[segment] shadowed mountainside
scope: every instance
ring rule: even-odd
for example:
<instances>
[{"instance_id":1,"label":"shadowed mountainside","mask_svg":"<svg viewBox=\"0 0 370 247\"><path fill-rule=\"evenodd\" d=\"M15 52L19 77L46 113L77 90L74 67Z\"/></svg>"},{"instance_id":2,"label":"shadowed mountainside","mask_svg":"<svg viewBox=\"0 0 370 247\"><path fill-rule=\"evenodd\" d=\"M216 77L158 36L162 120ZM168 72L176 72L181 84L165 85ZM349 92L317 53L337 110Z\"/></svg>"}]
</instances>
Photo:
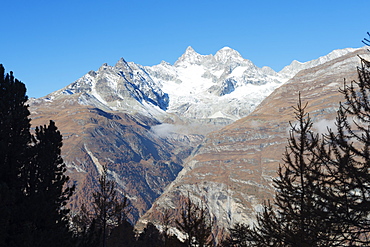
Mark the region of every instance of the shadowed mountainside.
<instances>
[{"instance_id":1,"label":"shadowed mountainside","mask_svg":"<svg viewBox=\"0 0 370 247\"><path fill-rule=\"evenodd\" d=\"M152 202L160 195L168 184L173 181L182 167L182 159L190 154L192 147L197 145L202 138L196 135L178 136L178 139L171 138L171 142L154 134L150 127L159 123L151 118L139 115L132 116L126 113L113 112L106 112L97 108L78 104L72 97L62 97L55 101L41 104L33 103L31 107L32 125L36 126L45 123L51 118L55 121L63 136L63 158L68 168L67 174L71 177L71 181L77 185L77 190L71 202L73 208L79 207L80 203L85 202L88 206L103 165L108 165L108 175L118 183L120 192L128 196L133 207L130 213L130 218L133 222L150 207Z\"/></svg>"}]
</instances>

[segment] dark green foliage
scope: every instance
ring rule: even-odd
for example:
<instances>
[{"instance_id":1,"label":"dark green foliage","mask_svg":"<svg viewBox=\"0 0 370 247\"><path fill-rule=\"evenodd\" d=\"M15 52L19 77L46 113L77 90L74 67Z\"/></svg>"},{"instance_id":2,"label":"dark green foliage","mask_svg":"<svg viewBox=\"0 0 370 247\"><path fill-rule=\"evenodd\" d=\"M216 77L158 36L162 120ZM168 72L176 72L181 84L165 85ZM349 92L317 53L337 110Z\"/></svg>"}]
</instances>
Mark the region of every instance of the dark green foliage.
<instances>
[{"instance_id":1,"label":"dark green foliage","mask_svg":"<svg viewBox=\"0 0 370 247\"><path fill-rule=\"evenodd\" d=\"M108 180L108 171L106 166L104 166L102 175L98 179L99 185L98 189L93 195L93 204L94 210L93 217L96 221L97 226L102 232L102 246L105 247L106 245L106 240L109 235L111 230L120 225L126 218L126 214L125 210L128 205L127 197L124 197L122 201L119 199L116 188L116 183L112 180Z\"/></svg>"},{"instance_id":2,"label":"dark green foliage","mask_svg":"<svg viewBox=\"0 0 370 247\"><path fill-rule=\"evenodd\" d=\"M287 148L283 159L284 163L278 168L278 179L274 180L277 191L275 198L275 203L277 207L278 218L278 223L284 232L280 239L287 246L318 246L318 237L315 231L323 222L316 220L313 210L315 210L315 188L317 185L317 178L312 171L320 169L320 165L316 157L312 154L311 150L318 144L318 137L311 132L312 122L307 112L305 114L305 108L299 99L295 112L297 124L290 123L291 129Z\"/></svg>"},{"instance_id":3,"label":"dark green foliage","mask_svg":"<svg viewBox=\"0 0 370 247\"><path fill-rule=\"evenodd\" d=\"M199 247L207 246L211 246L213 239L212 230L213 224L211 216L207 209L203 204L199 205L193 202L188 195L188 197L183 197L181 206L178 213L179 218L175 220L176 226L186 235L186 239L185 243L189 246L201 246Z\"/></svg>"},{"instance_id":4,"label":"dark green foliage","mask_svg":"<svg viewBox=\"0 0 370 247\"><path fill-rule=\"evenodd\" d=\"M22 175L25 179L26 185L23 190L25 198L24 208L22 211L26 220L25 224L32 226L33 230L27 233L32 237L28 242L36 246L64 246L69 243L66 241L72 237L68 227L69 221L69 210L66 205L73 192L74 188L66 186L69 179L65 174L66 168L61 157L62 137L54 122L50 121L49 126L41 126L36 128L31 147L29 149L30 163L26 165L22 171Z\"/></svg>"},{"instance_id":5,"label":"dark green foliage","mask_svg":"<svg viewBox=\"0 0 370 247\"><path fill-rule=\"evenodd\" d=\"M168 238L168 239L165 245L167 247L183 247L187 246L186 243L182 242L174 235L170 235Z\"/></svg>"},{"instance_id":6,"label":"dark green foliage","mask_svg":"<svg viewBox=\"0 0 370 247\"><path fill-rule=\"evenodd\" d=\"M298 128L291 124L291 133L288 146L284 156L284 165L279 168L278 177L275 181L276 193L275 203L265 205L263 212L257 215L257 226L247 231L253 246L370 246L370 112L370 62L361 58L361 65L358 69L358 81L346 82L340 92L344 95L345 103L340 103L337 114L335 131L330 129L321 142L310 130L312 123L299 101L296 111L296 117L298 121Z\"/></svg>"},{"instance_id":7,"label":"dark green foliage","mask_svg":"<svg viewBox=\"0 0 370 247\"><path fill-rule=\"evenodd\" d=\"M74 226L74 236L76 240L76 246L81 247L99 247L101 242L101 236L102 231L96 225L96 221L93 219L94 220L88 221L90 223L83 222L79 222L79 227ZM75 224L76 224L78 216L75 216L72 220L74 225Z\"/></svg>"},{"instance_id":8,"label":"dark green foliage","mask_svg":"<svg viewBox=\"0 0 370 247\"><path fill-rule=\"evenodd\" d=\"M93 201L92 203L93 209L90 213L84 204L82 205L79 213L73 217L74 232L79 241L79 246L94 246L98 247L103 246L116 246L119 242L124 246L131 246L132 242L134 242L134 233L133 228L127 221L126 217L129 204L127 197L120 197L117 191L117 186L116 182L108 178L108 169L105 165L98 180L98 188L93 194Z\"/></svg>"},{"instance_id":9,"label":"dark green foliage","mask_svg":"<svg viewBox=\"0 0 370 247\"><path fill-rule=\"evenodd\" d=\"M165 231L161 232L157 229L155 225L150 222L149 222L144 230L139 235L136 242L136 247L183 247L188 246L187 244L180 241L176 236L168 234Z\"/></svg>"},{"instance_id":10,"label":"dark green foliage","mask_svg":"<svg viewBox=\"0 0 370 247\"><path fill-rule=\"evenodd\" d=\"M157 228L153 224L149 222L144 230L139 236L137 242L137 246L143 246L160 247L164 246L164 242L162 238L162 235Z\"/></svg>"},{"instance_id":11,"label":"dark green foliage","mask_svg":"<svg viewBox=\"0 0 370 247\"><path fill-rule=\"evenodd\" d=\"M353 81L348 84L345 82L344 87L341 91L345 98L345 103L340 104L336 120L337 130L329 130L326 136L326 146L321 149L320 155L325 166L325 172L321 175L328 177L324 182L325 191L320 195L325 199L331 221L339 226L335 234L340 234L347 245L352 246L370 246L370 221L369 217L370 211L370 106L369 98L370 88L370 63L361 58L361 65L358 69L359 81Z\"/></svg>"},{"instance_id":12,"label":"dark green foliage","mask_svg":"<svg viewBox=\"0 0 370 247\"><path fill-rule=\"evenodd\" d=\"M27 100L25 85L13 77L13 73L5 74L4 66L0 65L0 246L7 246L12 241L10 236L12 231L17 231L17 223L14 219L19 209L17 206L21 197L22 189L24 185L20 177L20 172L27 160L27 148L30 141L30 123L28 107L25 104Z\"/></svg>"},{"instance_id":13,"label":"dark green foliage","mask_svg":"<svg viewBox=\"0 0 370 247\"><path fill-rule=\"evenodd\" d=\"M266 245L281 246L323 246L322 242L322 234L328 230L328 227L320 214L321 207L316 202L317 199L316 190L319 185L319 180L317 173L321 168L320 160L311 151L317 147L319 142L318 137L311 131L312 123L308 113L304 112L307 105L303 106L299 97L299 102L295 108L296 124L290 123L291 129L287 147L283 159L284 163L279 167L278 174L278 178L274 181L274 185L277 190L273 207L269 204L265 205L263 213L258 216L258 224L253 235L256 240L264 240Z\"/></svg>"},{"instance_id":14,"label":"dark green foliage","mask_svg":"<svg viewBox=\"0 0 370 247\"><path fill-rule=\"evenodd\" d=\"M67 201L72 194L73 188L65 187L69 177L64 176L65 168L60 155L60 150L62 143L62 138L53 121L49 126L37 128L34 137L30 132L30 123L25 84L15 79L12 73L5 75L4 68L0 64L0 246L65 246L71 243L71 235L68 228L68 211L65 207Z\"/></svg>"},{"instance_id":15,"label":"dark green foliage","mask_svg":"<svg viewBox=\"0 0 370 247\"><path fill-rule=\"evenodd\" d=\"M23 185L19 179L19 172L24 165L24 163L27 158L26 154L28 145L32 139L29 131L30 127L30 123L28 107L25 103L29 99L26 95L26 89L23 83L14 78L13 73L4 75L4 67L0 64L0 151L0 158L1 166L0 181L6 184L10 187L19 189Z\"/></svg>"},{"instance_id":16,"label":"dark green foliage","mask_svg":"<svg viewBox=\"0 0 370 247\"><path fill-rule=\"evenodd\" d=\"M171 236L171 234L169 232L170 227L173 222L173 216L171 210L167 209L165 209L162 211L161 220L161 224L163 228L162 232L164 244L163 246L165 247L174 246L173 244L173 242L171 246L171 240L173 236ZM173 237L176 239L177 239L175 236Z\"/></svg>"},{"instance_id":17,"label":"dark green foliage","mask_svg":"<svg viewBox=\"0 0 370 247\"><path fill-rule=\"evenodd\" d=\"M322 168L321 158L315 153L320 145L318 135L311 131L312 125L312 121L309 114L304 111L307 105L303 106L300 98L295 111L297 125L290 124L291 128L288 144L283 160L283 165L279 167L278 174L278 179L274 180L277 191L275 199L275 204L277 208L276 220L283 234L277 237L282 241L285 246L326 246L333 243L331 232L333 226L329 221L326 211L326 207L320 196L320 192L323 187L323 181L324 177L320 176Z\"/></svg>"},{"instance_id":18,"label":"dark green foliage","mask_svg":"<svg viewBox=\"0 0 370 247\"><path fill-rule=\"evenodd\" d=\"M228 229L229 231L229 235L223 242L222 240L221 246L226 247L247 247L252 246L252 240L250 234L249 225L244 224L236 223L233 227Z\"/></svg>"},{"instance_id":19,"label":"dark green foliage","mask_svg":"<svg viewBox=\"0 0 370 247\"><path fill-rule=\"evenodd\" d=\"M269 202L264 204L263 211L257 215L257 225L252 229L247 230L248 235L251 240L252 246L256 246L261 247L270 246L281 247L285 246L283 241L282 241L281 237L284 233L284 227L280 227L278 219L276 214L273 208Z\"/></svg>"},{"instance_id":20,"label":"dark green foliage","mask_svg":"<svg viewBox=\"0 0 370 247\"><path fill-rule=\"evenodd\" d=\"M107 240L107 246L110 247L122 247L147 246L145 245L137 245L136 242L134 227L127 221L123 221L120 225L112 229L108 239Z\"/></svg>"},{"instance_id":21,"label":"dark green foliage","mask_svg":"<svg viewBox=\"0 0 370 247\"><path fill-rule=\"evenodd\" d=\"M290 123L291 129L287 147L283 159L284 163L278 167L278 178L274 180L274 185L276 189L276 193L273 205L269 203L265 204L264 209L261 213L257 215L257 225L251 230L247 229L248 240L253 243L253 246L308 246L312 247L317 246L333 246L341 243L341 237L333 233L336 231L338 226L331 219L327 208L327 199L320 196L326 191L325 184L327 177L322 175L326 172L322 163L323 157L317 155L322 145L317 135L312 132L312 121L308 113L304 112L307 105L302 105L300 98L296 108L294 108L297 124Z\"/></svg>"}]
</instances>

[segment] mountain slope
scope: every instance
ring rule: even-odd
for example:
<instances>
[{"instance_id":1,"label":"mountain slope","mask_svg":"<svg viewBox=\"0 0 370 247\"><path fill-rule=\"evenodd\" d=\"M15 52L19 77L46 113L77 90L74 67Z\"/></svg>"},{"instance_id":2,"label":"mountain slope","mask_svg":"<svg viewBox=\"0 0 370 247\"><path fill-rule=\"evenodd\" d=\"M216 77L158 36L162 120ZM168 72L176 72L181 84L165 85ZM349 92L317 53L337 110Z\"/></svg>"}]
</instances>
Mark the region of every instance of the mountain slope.
<instances>
[{"instance_id":1,"label":"mountain slope","mask_svg":"<svg viewBox=\"0 0 370 247\"><path fill-rule=\"evenodd\" d=\"M310 61L304 63L298 62L300 61L295 60L289 65L285 66L279 73L280 74L284 77L291 78L300 71L318 66L336 58L340 57L352 52L356 51L358 49L352 48L347 48L345 49L338 49L333 51L326 55Z\"/></svg>"},{"instance_id":2,"label":"mountain slope","mask_svg":"<svg viewBox=\"0 0 370 247\"><path fill-rule=\"evenodd\" d=\"M286 145L289 131L289 121L295 122L292 106L297 104L298 95L301 91L302 101L309 103L307 111L309 111L314 122L314 127L319 133L324 132L327 126L333 127L338 102L343 100L337 89L343 84L343 78L349 80L357 78L356 67L359 61L357 55L366 56L367 52L364 48L344 55L315 67L301 71L285 84L278 88L271 94L249 115L217 131L210 133L187 160L177 178L156 201L148 212L140 219L139 226L148 221L160 223L160 216L165 208L175 208L179 195L190 195L194 201L201 201L208 206L219 226L228 227L237 222L249 223L253 221L255 212L261 210L261 203L266 199L272 199L274 192L272 185L272 179L276 176L276 172Z\"/></svg>"},{"instance_id":3,"label":"mountain slope","mask_svg":"<svg viewBox=\"0 0 370 247\"><path fill-rule=\"evenodd\" d=\"M42 98L29 100L33 126L45 123L50 119L54 120L64 136L63 157L68 167L68 172L73 182L77 184L77 190L71 203L73 208L78 208L81 203L90 204L91 195L103 165L108 165L110 177L118 182L120 191L129 197L133 208L130 217L133 223L146 211L169 183L175 179L182 166L182 162L201 141L205 133L225 125L239 116L228 116L225 121L225 114L212 110L212 104L217 105L218 94L208 92L210 86L216 91L220 91L217 85L222 74L229 74L237 67L246 64L255 68L250 61L246 61L235 51L229 48L222 49L216 55L201 56L189 47L184 55L179 58L175 65L164 63L150 68L120 59L114 67L104 64L96 71L91 71L71 84ZM212 99L201 103L202 108L207 112L206 116L190 110L194 102L199 108L204 92ZM202 76L206 71L220 74L216 81ZM224 89L222 94L229 94ZM191 72L198 71L198 75Z\"/></svg>"},{"instance_id":4,"label":"mountain slope","mask_svg":"<svg viewBox=\"0 0 370 247\"><path fill-rule=\"evenodd\" d=\"M131 115L119 112L107 112L95 107L78 104L77 97L68 96L59 98L47 103L41 103L33 102L31 107L32 121L33 126L41 125L48 122L48 119L54 119L63 136L63 142L62 155L68 169L68 174L71 178L71 181L77 185L77 189L71 203L74 210L82 203L90 204L92 193L97 184L97 179L101 172L103 165L107 165L110 178L117 182L122 193L128 196L133 207L130 213L130 218L133 222L149 208L154 200L162 193L164 188L174 179L182 168L182 159L188 156L194 146L201 140L200 136L189 134L185 137L180 135L172 137L171 142L167 139L154 134L150 127L159 123L154 119L139 115Z\"/></svg>"},{"instance_id":5,"label":"mountain slope","mask_svg":"<svg viewBox=\"0 0 370 247\"><path fill-rule=\"evenodd\" d=\"M77 183L77 190L71 204L75 208L83 202L88 203L100 172L102 165L108 165L109 174L119 185L119 190L130 198L133 207L130 218L134 222L149 209L156 198L161 195L167 185L177 177L184 161L203 139L205 134L218 129L248 114L268 95L276 88L282 85L287 76L275 72L268 67L258 68L250 61L241 57L239 53L230 48L223 48L214 55L199 55L190 46L174 65L163 62L158 65L150 67L143 66L120 59L114 67L104 64L96 71L91 71L68 86L39 99L33 99L29 101L33 126L47 123L50 118L54 120L64 136L63 157L67 165L72 182ZM189 166L181 173L186 173ZM224 156L229 160L233 157Z\"/></svg>"}]
</instances>

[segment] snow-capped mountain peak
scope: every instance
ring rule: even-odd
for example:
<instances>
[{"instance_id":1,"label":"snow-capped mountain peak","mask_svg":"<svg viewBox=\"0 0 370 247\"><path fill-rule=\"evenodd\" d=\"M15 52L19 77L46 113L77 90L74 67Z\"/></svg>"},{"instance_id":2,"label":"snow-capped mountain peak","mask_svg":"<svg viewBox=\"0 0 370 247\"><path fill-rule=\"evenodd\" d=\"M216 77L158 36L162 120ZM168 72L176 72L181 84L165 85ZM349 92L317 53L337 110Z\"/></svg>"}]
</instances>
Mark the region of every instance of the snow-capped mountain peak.
<instances>
[{"instance_id":1,"label":"snow-capped mountain peak","mask_svg":"<svg viewBox=\"0 0 370 247\"><path fill-rule=\"evenodd\" d=\"M179 67L185 67L189 65L194 65L194 64L198 65L202 64L205 59L210 56L201 55L194 50L190 45L186 50L184 54L175 62L174 66Z\"/></svg>"},{"instance_id":2,"label":"snow-capped mountain peak","mask_svg":"<svg viewBox=\"0 0 370 247\"><path fill-rule=\"evenodd\" d=\"M240 53L233 49L229 47L225 47L216 52L215 56L214 56L217 61L238 60L243 60L242 55L241 57Z\"/></svg>"},{"instance_id":3,"label":"snow-capped mountain peak","mask_svg":"<svg viewBox=\"0 0 370 247\"><path fill-rule=\"evenodd\" d=\"M215 121L215 119L223 119L224 123L233 121L241 117L245 116L258 105L261 100L282 83L277 78L277 73L270 68L259 68L253 64L250 60L245 59L235 50L229 47L225 47L217 51L215 55L201 55L195 51L192 47L188 47L185 52L176 62L173 66L163 62L158 65L144 68L156 83L161 85L162 90L170 96L168 111L175 112L190 119L197 119L203 121Z\"/></svg>"},{"instance_id":4,"label":"snow-capped mountain peak","mask_svg":"<svg viewBox=\"0 0 370 247\"><path fill-rule=\"evenodd\" d=\"M195 51L191 46L188 46L184 54L185 56L188 55L190 56L195 54L196 55L201 55Z\"/></svg>"},{"instance_id":5,"label":"snow-capped mountain peak","mask_svg":"<svg viewBox=\"0 0 370 247\"><path fill-rule=\"evenodd\" d=\"M114 67L117 69L121 70L122 71L128 71L132 72L132 68L129 65L124 59L125 58L120 58L117 62Z\"/></svg>"},{"instance_id":6,"label":"snow-capped mountain peak","mask_svg":"<svg viewBox=\"0 0 370 247\"><path fill-rule=\"evenodd\" d=\"M268 67L259 68L251 61L243 58L240 53L229 47L225 47L217 51L215 55L200 55L190 45L181 57L172 65L164 61L154 66L142 66L131 62L127 62L122 58L113 66L104 63L96 72L92 71L65 88L49 95L48 99L62 95L81 93L80 103L95 105L99 107L103 106L111 110L138 112L147 115L159 110L160 114L173 113L182 118L208 122L221 121L224 125L247 115L266 97L274 90L296 74L300 70L318 65L352 51L352 49L338 50L318 59L305 63L294 61L278 73Z\"/></svg>"}]
</instances>

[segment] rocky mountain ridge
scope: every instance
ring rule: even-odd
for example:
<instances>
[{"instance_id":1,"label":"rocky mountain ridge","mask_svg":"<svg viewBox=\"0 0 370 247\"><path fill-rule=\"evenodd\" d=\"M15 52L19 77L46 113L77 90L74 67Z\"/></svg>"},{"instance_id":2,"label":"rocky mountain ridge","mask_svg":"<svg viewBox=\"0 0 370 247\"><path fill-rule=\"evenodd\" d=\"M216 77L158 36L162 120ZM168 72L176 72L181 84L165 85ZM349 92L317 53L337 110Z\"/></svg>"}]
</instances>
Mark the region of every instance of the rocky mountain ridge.
<instances>
[{"instance_id":1,"label":"rocky mountain ridge","mask_svg":"<svg viewBox=\"0 0 370 247\"><path fill-rule=\"evenodd\" d=\"M350 49L337 50L315 60L304 63L295 61L278 73L268 67L258 68L249 60L245 59L236 51L226 46L213 55L200 55L189 46L183 55L172 65L164 62L154 66L142 66L131 62L127 62L122 58L113 66L104 64L96 71L91 71L65 88L52 93L39 99L49 101L64 95L79 94L79 104L95 106L104 110L128 112L134 114L138 113L156 118L162 121L168 117L166 113L174 114L186 121L191 120L203 123L208 122L224 125L247 115L269 94L301 70L313 67L354 50Z\"/></svg>"},{"instance_id":2,"label":"rocky mountain ridge","mask_svg":"<svg viewBox=\"0 0 370 247\"><path fill-rule=\"evenodd\" d=\"M227 228L238 222L245 223L252 223L256 212L260 211L264 200L273 198L274 192L272 180L275 176L287 142L290 121L294 124L294 116L292 106L297 105L298 95L300 91L303 102L308 102L308 109L314 122L314 130L320 133L324 133L327 127L334 127L334 122L339 101L343 101L342 95L337 90L342 87L344 78L349 81L357 78L356 66L360 64L357 55L364 57L368 56L367 49L360 49L328 61L318 66L301 71L263 100L261 104L248 116L209 134L186 161L183 169L176 178L141 219L138 224L139 228L148 221L155 222L160 225L161 214L166 209L173 209L177 206L179 195L190 195L193 201L200 202L207 206L216 220L218 225Z\"/></svg>"},{"instance_id":3,"label":"rocky mountain ridge","mask_svg":"<svg viewBox=\"0 0 370 247\"><path fill-rule=\"evenodd\" d=\"M63 157L68 167L68 173L78 188L71 204L76 209L81 202L88 203L102 165L108 165L110 177L119 183L119 190L129 198L133 206L130 216L133 223L147 211L155 200L176 177L183 167L184 160L193 152L196 146L199 151L204 144L198 147L202 142L206 133L220 128L250 113L269 94L284 83L287 77L267 67L258 68L250 61L242 58L239 53L229 48L223 48L214 55L199 55L190 46L174 65L165 62L151 67L140 65L120 59L114 67L104 64L96 71L91 71L68 86L39 99L33 99L29 101L33 126L47 123L52 118L56 123L64 137ZM189 162L181 173L183 174L192 167Z\"/></svg>"}]
</instances>

